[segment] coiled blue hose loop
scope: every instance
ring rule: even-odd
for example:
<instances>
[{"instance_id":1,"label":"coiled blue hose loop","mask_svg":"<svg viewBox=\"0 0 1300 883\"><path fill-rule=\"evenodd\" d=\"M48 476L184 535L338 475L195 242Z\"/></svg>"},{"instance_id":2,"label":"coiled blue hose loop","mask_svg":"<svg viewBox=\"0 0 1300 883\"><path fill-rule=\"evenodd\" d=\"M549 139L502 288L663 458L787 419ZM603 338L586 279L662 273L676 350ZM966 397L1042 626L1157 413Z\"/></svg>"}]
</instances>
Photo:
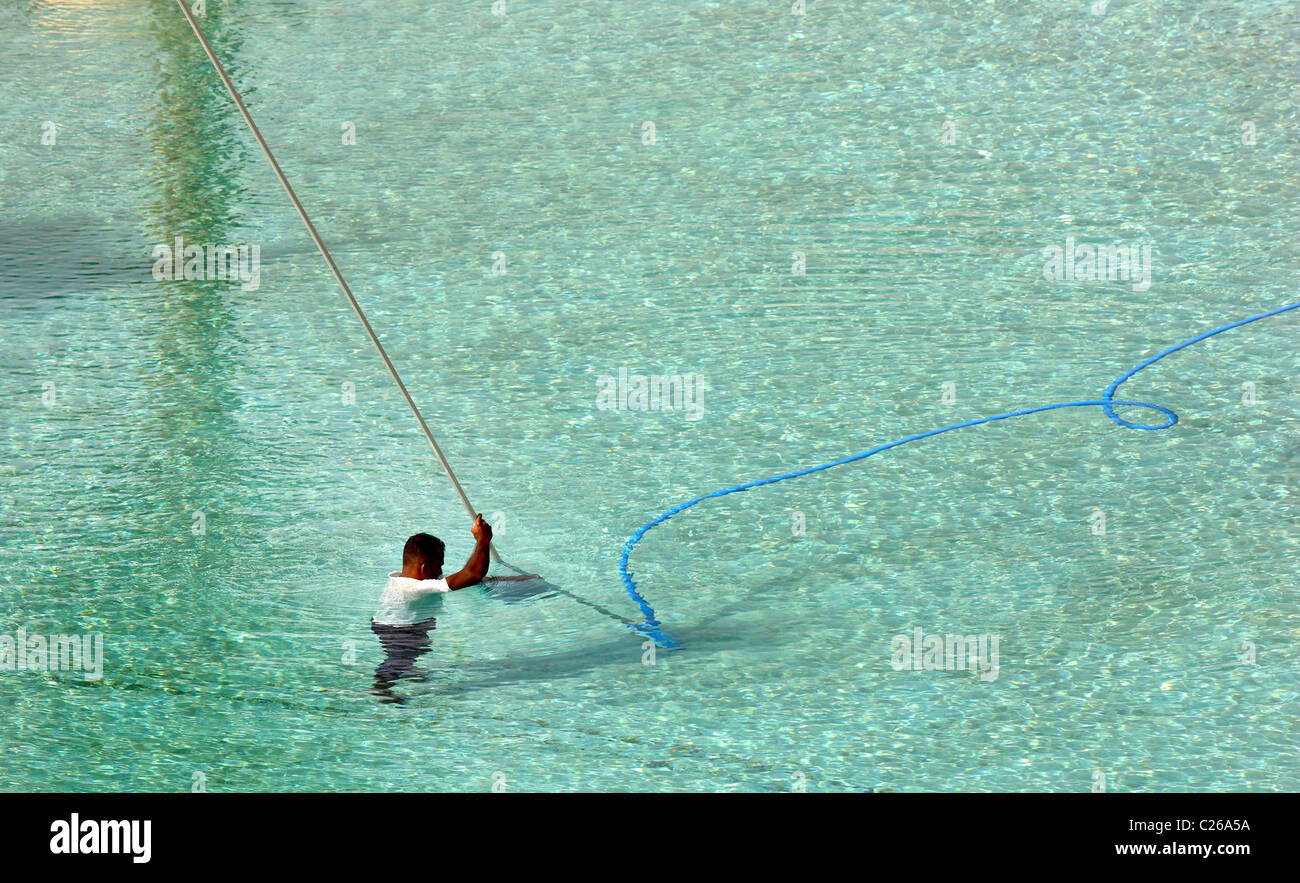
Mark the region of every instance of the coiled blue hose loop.
<instances>
[{"instance_id":1,"label":"coiled blue hose loop","mask_svg":"<svg viewBox=\"0 0 1300 883\"><path fill-rule=\"evenodd\" d=\"M1101 407L1106 416L1121 427L1151 431L1168 429L1178 422L1178 415L1168 407L1146 402L1115 400L1114 395L1119 386L1141 371L1167 356L1206 339L1244 325L1299 308L1300 303L1294 303L1236 321L1203 333L1166 349L1133 367L1111 382L1099 399L1050 404L971 420L909 436L830 462L725 488L679 503L635 530L623 546L619 564L619 571L628 595L644 614L644 622L628 627L664 647L678 647L680 643L663 631L652 606L638 591L629 571L629 557L634 547L651 529L700 502L826 470L859 461L889 449L955 430L1056 409L1080 407ZM1118 416L1112 406L1132 406L1158 412L1166 421L1159 424L1135 423Z\"/></svg>"}]
</instances>

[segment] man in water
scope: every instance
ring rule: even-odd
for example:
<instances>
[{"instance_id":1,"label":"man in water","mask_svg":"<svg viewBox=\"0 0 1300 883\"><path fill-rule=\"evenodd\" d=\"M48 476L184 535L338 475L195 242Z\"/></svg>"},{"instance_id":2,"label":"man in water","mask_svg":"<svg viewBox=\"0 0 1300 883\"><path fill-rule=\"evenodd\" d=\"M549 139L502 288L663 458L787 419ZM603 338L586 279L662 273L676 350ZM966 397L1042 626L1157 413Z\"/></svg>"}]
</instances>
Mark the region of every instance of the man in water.
<instances>
[{"instance_id":1,"label":"man in water","mask_svg":"<svg viewBox=\"0 0 1300 883\"><path fill-rule=\"evenodd\" d=\"M436 620L431 614L445 593L475 585L483 581L488 569L492 530L480 514L475 517L471 529L476 545L464 568L444 577L442 573L445 545L440 539L423 532L410 537L404 546L402 570L390 573L371 625L385 652L385 659L376 670L375 692L389 702L404 701L392 692L392 687L400 678L418 675L415 660L432 646L428 634L435 626Z\"/></svg>"}]
</instances>

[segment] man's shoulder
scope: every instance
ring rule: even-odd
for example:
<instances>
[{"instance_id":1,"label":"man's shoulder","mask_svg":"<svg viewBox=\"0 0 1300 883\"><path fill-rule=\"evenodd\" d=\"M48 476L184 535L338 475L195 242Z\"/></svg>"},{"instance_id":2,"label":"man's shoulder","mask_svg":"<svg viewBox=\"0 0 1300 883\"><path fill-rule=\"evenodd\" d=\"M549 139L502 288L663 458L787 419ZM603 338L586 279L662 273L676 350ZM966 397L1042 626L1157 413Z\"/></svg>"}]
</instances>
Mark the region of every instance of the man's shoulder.
<instances>
[{"instance_id":1,"label":"man's shoulder","mask_svg":"<svg viewBox=\"0 0 1300 883\"><path fill-rule=\"evenodd\" d=\"M403 576L398 572L391 572L388 578L387 587L410 592L446 592L451 591L445 578L440 578L421 580Z\"/></svg>"}]
</instances>

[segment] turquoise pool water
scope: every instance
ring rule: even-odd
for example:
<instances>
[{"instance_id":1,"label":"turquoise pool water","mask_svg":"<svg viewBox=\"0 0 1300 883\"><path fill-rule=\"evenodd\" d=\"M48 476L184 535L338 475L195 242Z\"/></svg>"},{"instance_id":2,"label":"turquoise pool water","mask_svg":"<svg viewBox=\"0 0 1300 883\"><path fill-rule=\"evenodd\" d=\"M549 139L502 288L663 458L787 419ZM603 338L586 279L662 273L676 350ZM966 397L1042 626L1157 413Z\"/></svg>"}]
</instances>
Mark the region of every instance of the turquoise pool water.
<instances>
[{"instance_id":1,"label":"turquoise pool water","mask_svg":"<svg viewBox=\"0 0 1300 883\"><path fill-rule=\"evenodd\" d=\"M460 560L470 551L467 520L343 299L171 0L27 1L0 5L0 335L0 633L103 634L104 677L0 670L5 790L485 790L969 790L1252 790L1297 790L1300 361L1295 313L1240 329L1170 358L1125 386L1125 396L1171 406L1184 418L1167 433L1124 432L1093 410L1055 412L933 438L848 467L700 505L650 534L632 559L639 585L683 647L646 660L616 569L629 532L677 501L971 417L1097 395L1116 375L1167 344L1297 298L1299 18L1290 2L1112 2L1100 16L1085 2L813 2L797 17L786 2L509 4L502 18L488 4L210 2L203 24L478 506L495 521L504 554L568 592L511 603L475 588L445 599L421 680L403 680L390 704L371 691L381 652L367 619L408 533L433 531ZM198 243L260 245L260 286L152 279L152 248L179 235ZM961 670L894 670L891 643L919 626L925 633L997 636L1001 657L995 681ZM1152 282L1044 280L1044 249L1067 241L1150 245ZM702 415L597 407L600 376L702 376Z\"/></svg>"}]
</instances>

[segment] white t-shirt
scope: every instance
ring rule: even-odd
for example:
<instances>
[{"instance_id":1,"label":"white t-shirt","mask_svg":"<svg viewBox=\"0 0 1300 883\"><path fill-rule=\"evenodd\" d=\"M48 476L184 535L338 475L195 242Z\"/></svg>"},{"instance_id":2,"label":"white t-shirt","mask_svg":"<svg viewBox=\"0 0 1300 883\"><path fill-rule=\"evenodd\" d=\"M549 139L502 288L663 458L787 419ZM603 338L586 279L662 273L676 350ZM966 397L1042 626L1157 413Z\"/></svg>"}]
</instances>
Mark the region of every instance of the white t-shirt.
<instances>
[{"instance_id":1,"label":"white t-shirt","mask_svg":"<svg viewBox=\"0 0 1300 883\"><path fill-rule=\"evenodd\" d=\"M373 618L376 623L388 625L408 625L425 620L438 608L442 594L451 591L445 579L417 580L402 576L400 571L393 571L389 576Z\"/></svg>"}]
</instances>

